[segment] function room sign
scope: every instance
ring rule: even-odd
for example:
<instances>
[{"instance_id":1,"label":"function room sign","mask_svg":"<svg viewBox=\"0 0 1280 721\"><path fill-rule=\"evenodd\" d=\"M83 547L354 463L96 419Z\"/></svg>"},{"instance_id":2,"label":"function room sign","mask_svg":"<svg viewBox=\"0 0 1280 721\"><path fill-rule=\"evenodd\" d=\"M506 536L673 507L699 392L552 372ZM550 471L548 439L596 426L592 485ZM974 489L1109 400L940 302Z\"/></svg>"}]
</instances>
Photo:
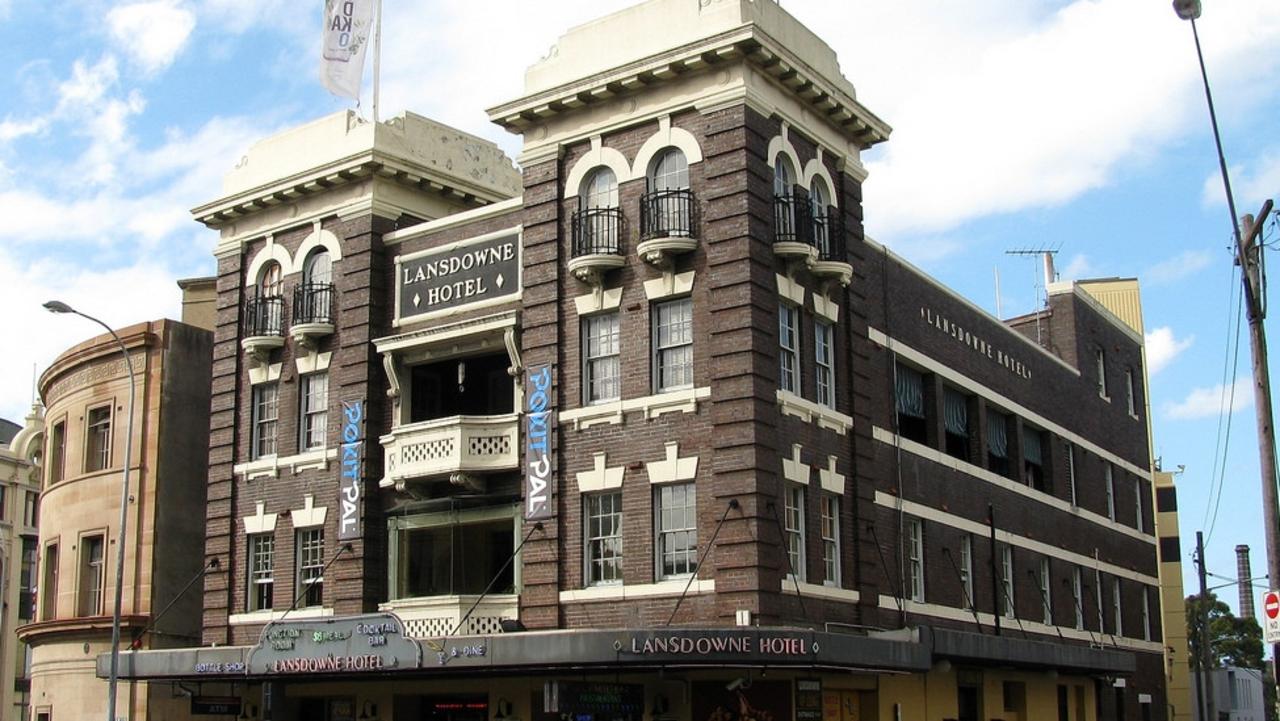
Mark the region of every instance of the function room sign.
<instances>
[{"instance_id":1,"label":"function room sign","mask_svg":"<svg viewBox=\"0 0 1280 721\"><path fill-rule=\"evenodd\" d=\"M397 319L401 322L433 317L464 306L485 305L513 300L519 295L521 288L521 248L519 232L515 228L399 257L397 261Z\"/></svg>"},{"instance_id":2,"label":"function room sign","mask_svg":"<svg viewBox=\"0 0 1280 721\"><path fill-rule=\"evenodd\" d=\"M248 673L252 675L286 676L293 675L363 673L417 668L421 666L422 650L418 642L405 636L403 623L395 614L384 613L345 617L275 621L265 627L257 645L249 652Z\"/></svg>"}]
</instances>

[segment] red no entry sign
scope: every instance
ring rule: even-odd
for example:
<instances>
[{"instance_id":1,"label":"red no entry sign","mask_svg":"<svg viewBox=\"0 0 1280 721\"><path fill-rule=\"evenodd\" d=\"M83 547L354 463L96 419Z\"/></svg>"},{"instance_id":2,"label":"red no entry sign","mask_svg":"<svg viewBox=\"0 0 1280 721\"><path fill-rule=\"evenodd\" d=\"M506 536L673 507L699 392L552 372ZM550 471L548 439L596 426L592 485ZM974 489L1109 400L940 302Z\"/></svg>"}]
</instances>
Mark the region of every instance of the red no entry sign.
<instances>
[{"instance_id":1,"label":"red no entry sign","mask_svg":"<svg viewBox=\"0 0 1280 721\"><path fill-rule=\"evenodd\" d=\"M1269 619L1276 619L1280 614L1280 595L1275 592L1268 592L1264 597L1264 611Z\"/></svg>"}]
</instances>

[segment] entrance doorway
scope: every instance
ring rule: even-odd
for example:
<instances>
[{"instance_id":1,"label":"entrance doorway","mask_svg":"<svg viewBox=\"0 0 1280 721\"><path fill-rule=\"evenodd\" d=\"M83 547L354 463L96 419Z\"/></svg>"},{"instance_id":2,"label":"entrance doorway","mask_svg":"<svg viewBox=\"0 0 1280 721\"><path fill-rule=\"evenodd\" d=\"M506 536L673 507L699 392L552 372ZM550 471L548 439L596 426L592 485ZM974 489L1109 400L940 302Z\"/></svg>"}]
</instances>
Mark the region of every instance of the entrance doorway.
<instances>
[{"instance_id":1,"label":"entrance doorway","mask_svg":"<svg viewBox=\"0 0 1280 721\"><path fill-rule=\"evenodd\" d=\"M958 721L980 721L981 703L981 690L979 686L962 684L957 687L958 699Z\"/></svg>"}]
</instances>

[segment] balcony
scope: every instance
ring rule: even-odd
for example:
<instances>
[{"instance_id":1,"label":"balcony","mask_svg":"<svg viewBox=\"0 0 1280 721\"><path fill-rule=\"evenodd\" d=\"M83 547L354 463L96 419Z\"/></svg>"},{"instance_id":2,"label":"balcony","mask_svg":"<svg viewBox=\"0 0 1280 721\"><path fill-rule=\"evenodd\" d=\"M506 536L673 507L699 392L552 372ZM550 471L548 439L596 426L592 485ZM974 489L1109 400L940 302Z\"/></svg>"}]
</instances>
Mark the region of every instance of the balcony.
<instances>
[{"instance_id":1,"label":"balcony","mask_svg":"<svg viewBox=\"0 0 1280 721\"><path fill-rule=\"evenodd\" d=\"M290 334L294 341L308 348L314 349L319 339L332 334L335 330L333 312L334 286L330 283L306 283L295 287L293 297L293 313Z\"/></svg>"},{"instance_id":2,"label":"balcony","mask_svg":"<svg viewBox=\"0 0 1280 721\"><path fill-rule=\"evenodd\" d=\"M451 483L476 489L479 484L476 475L518 469L520 462L518 413L490 416L453 416L402 425L380 439L384 449L385 475L379 486L403 489L409 481L447 477Z\"/></svg>"},{"instance_id":3,"label":"balcony","mask_svg":"<svg viewBox=\"0 0 1280 721\"><path fill-rule=\"evenodd\" d=\"M622 267L625 263L622 251L623 216L620 208L587 208L575 212L572 218L572 256L568 265L569 271L579 280L594 286L600 286L604 274L610 270Z\"/></svg>"},{"instance_id":4,"label":"balcony","mask_svg":"<svg viewBox=\"0 0 1280 721\"><path fill-rule=\"evenodd\" d=\"M793 194L774 196L774 216L775 222L773 247L775 254L785 259L802 261L807 264L817 257L817 250L814 244L815 229L810 205L806 196Z\"/></svg>"},{"instance_id":5,"label":"balcony","mask_svg":"<svg viewBox=\"0 0 1280 721\"><path fill-rule=\"evenodd\" d=\"M835 280L846 288L852 280L852 266L847 262L846 245L846 235L838 208L829 207L824 214L819 214L813 221L816 258L810 263L810 270L816 276Z\"/></svg>"},{"instance_id":6,"label":"balcony","mask_svg":"<svg viewBox=\"0 0 1280 721\"><path fill-rule=\"evenodd\" d=\"M279 296L252 297L246 301L244 309L244 336L241 342L242 348L260 361L265 361L272 350L282 347L284 342L283 331L283 298Z\"/></svg>"},{"instance_id":7,"label":"balcony","mask_svg":"<svg viewBox=\"0 0 1280 721\"><path fill-rule=\"evenodd\" d=\"M380 605L379 610L383 612L393 612L403 621L406 636L421 639L442 638L457 629L456 636L488 635L500 633L502 620L517 620L519 615L519 596L515 594L489 594L477 605L461 629L456 627L479 597L478 595L454 595L398 599Z\"/></svg>"},{"instance_id":8,"label":"balcony","mask_svg":"<svg viewBox=\"0 0 1280 721\"><path fill-rule=\"evenodd\" d=\"M637 247L637 253L645 262L657 266L668 266L673 256L694 251L698 245L694 230L696 207L696 198L690 189L672 189L646 193L641 199L641 241Z\"/></svg>"}]
</instances>

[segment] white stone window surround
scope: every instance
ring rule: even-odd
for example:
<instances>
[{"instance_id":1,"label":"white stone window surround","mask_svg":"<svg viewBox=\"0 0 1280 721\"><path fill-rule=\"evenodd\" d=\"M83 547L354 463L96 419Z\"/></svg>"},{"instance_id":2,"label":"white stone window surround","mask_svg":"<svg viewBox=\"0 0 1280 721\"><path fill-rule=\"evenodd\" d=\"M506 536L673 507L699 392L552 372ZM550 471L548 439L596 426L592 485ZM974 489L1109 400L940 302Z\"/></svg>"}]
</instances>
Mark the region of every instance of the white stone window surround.
<instances>
[{"instance_id":1,"label":"white stone window surround","mask_svg":"<svg viewBox=\"0 0 1280 721\"><path fill-rule=\"evenodd\" d=\"M271 455L251 461L234 465L233 473L247 482L263 477L275 478L280 476L283 469L295 475L308 470L327 470L331 461L336 460L338 448L319 449L297 454L285 456Z\"/></svg>"},{"instance_id":2,"label":"white stone window surround","mask_svg":"<svg viewBox=\"0 0 1280 721\"><path fill-rule=\"evenodd\" d=\"M839 435L846 435L852 427L853 419L848 415L806 399L788 391L778 390L776 394L777 403L782 414L792 416L807 422L814 422L821 428L825 428L833 431Z\"/></svg>"},{"instance_id":3,"label":"white stone window surround","mask_svg":"<svg viewBox=\"0 0 1280 721\"><path fill-rule=\"evenodd\" d=\"M684 155L689 166L702 161L703 155L696 137L687 130L671 125L669 114L658 117L659 129L645 141L638 151L634 162L629 163L621 152L614 148L604 146L602 136L598 134L590 136L591 148L572 165L566 176L565 184L566 194L576 194L582 183L592 170L604 166L612 170L619 185L634 180L646 178L653 159L658 153L669 147L679 149Z\"/></svg>"},{"instance_id":4,"label":"white stone window surround","mask_svg":"<svg viewBox=\"0 0 1280 721\"><path fill-rule=\"evenodd\" d=\"M228 619L229 625L263 625L273 621L284 619L287 615L288 619L326 618L334 616L334 609L330 607L301 607L291 610L268 610L234 614L230 614Z\"/></svg>"},{"instance_id":5,"label":"white stone window surround","mask_svg":"<svg viewBox=\"0 0 1280 721\"><path fill-rule=\"evenodd\" d=\"M614 601L643 598L668 597L677 597L684 593L688 584L688 595L701 595L715 592L715 579L694 579L691 584L686 576L675 579L643 584L617 584L589 586L585 588L561 591L558 598L561 603Z\"/></svg>"},{"instance_id":6,"label":"white stone window surround","mask_svg":"<svg viewBox=\"0 0 1280 721\"><path fill-rule=\"evenodd\" d=\"M621 488L623 483L626 467L622 466L607 467L607 454L602 452L593 455L593 470L576 473L579 493L592 493Z\"/></svg>"},{"instance_id":7,"label":"white stone window surround","mask_svg":"<svg viewBox=\"0 0 1280 721\"><path fill-rule=\"evenodd\" d=\"M314 507L314 495L308 493L304 497L303 508L290 510L291 525L296 529L320 527L324 525L327 514L327 506Z\"/></svg>"},{"instance_id":8,"label":"white stone window surround","mask_svg":"<svg viewBox=\"0 0 1280 721\"><path fill-rule=\"evenodd\" d=\"M330 231L321 228L321 220L312 220L313 231L304 239L295 253L291 256L282 244L276 243L274 234L266 234L264 246L257 251L248 264L245 276L247 283L255 283L263 267L272 260L280 264L282 276L301 273L307 257L318 248L324 248L329 252L331 261L336 262L342 259L341 244L337 236Z\"/></svg>"},{"instance_id":9,"label":"white stone window surround","mask_svg":"<svg viewBox=\"0 0 1280 721\"><path fill-rule=\"evenodd\" d=\"M256 504L256 513L251 516L246 516L241 518L243 533L249 535L268 533L274 533L278 517L278 513L265 513L265 502L259 500Z\"/></svg>"},{"instance_id":10,"label":"white stone window surround","mask_svg":"<svg viewBox=\"0 0 1280 721\"><path fill-rule=\"evenodd\" d=\"M696 456L679 457L679 442L667 442L665 446L665 460L650 462L645 464L647 476L651 485L695 480L700 457Z\"/></svg>"},{"instance_id":11,"label":"white stone window surround","mask_svg":"<svg viewBox=\"0 0 1280 721\"><path fill-rule=\"evenodd\" d=\"M656 418L666 413L673 412L696 413L699 403L709 398L711 394L710 386L693 388L651 395L638 398L624 399L564 411L559 414L559 418L562 422L573 423L574 429L579 430L602 424L623 424L627 412L642 412L646 420Z\"/></svg>"}]
</instances>

